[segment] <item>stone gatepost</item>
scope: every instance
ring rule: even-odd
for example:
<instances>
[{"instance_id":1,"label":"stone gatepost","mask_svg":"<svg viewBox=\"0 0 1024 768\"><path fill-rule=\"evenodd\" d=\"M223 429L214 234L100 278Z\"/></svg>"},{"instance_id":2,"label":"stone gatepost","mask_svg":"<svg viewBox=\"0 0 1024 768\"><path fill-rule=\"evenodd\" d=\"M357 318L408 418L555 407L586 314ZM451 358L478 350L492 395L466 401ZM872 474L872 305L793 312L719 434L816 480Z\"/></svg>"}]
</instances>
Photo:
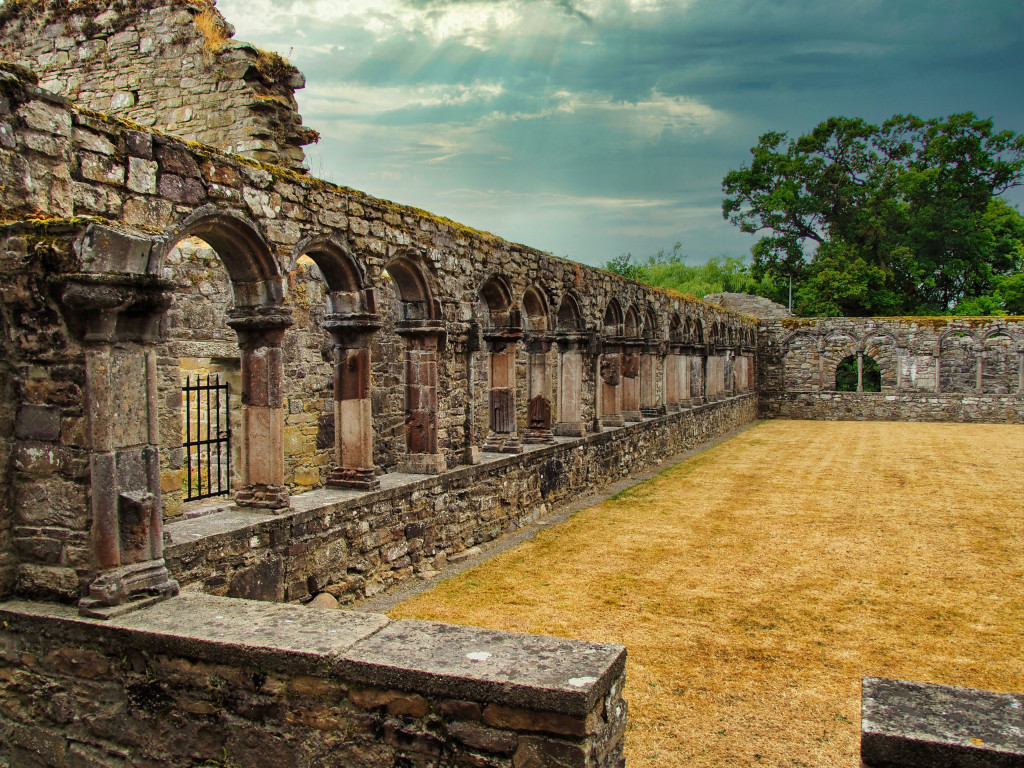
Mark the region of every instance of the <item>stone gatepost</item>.
<instances>
[{"instance_id":1,"label":"stone gatepost","mask_svg":"<svg viewBox=\"0 0 1024 768\"><path fill-rule=\"evenodd\" d=\"M558 333L556 339L558 350L559 369L558 376L559 385L558 396L558 419L553 428L554 434L559 436L582 437L586 435L586 427L582 415L584 359L584 349L590 341L586 333Z\"/></svg>"},{"instance_id":2,"label":"stone gatepost","mask_svg":"<svg viewBox=\"0 0 1024 768\"><path fill-rule=\"evenodd\" d=\"M630 341L623 346L623 353L621 359L621 403L620 412L625 422L642 422L641 403L641 387L640 376L642 363L641 358L641 341Z\"/></svg>"},{"instance_id":3,"label":"stone gatepost","mask_svg":"<svg viewBox=\"0 0 1024 768\"><path fill-rule=\"evenodd\" d=\"M664 391L659 392L656 386L656 371L658 362L663 356L663 343L655 341L649 341L645 343L641 362L640 381L641 399L640 406L641 414L648 419L663 415L666 411L663 399Z\"/></svg>"},{"instance_id":4,"label":"stone gatepost","mask_svg":"<svg viewBox=\"0 0 1024 768\"><path fill-rule=\"evenodd\" d=\"M62 276L62 308L70 328L76 328L84 349L85 400L88 434L85 442L88 456L91 560L87 595L78 602L81 614L104 619L179 593L177 583L168 574L163 557L156 353L152 345L158 340L160 323L171 302L170 282L147 274L149 246L144 241L105 231L91 233L93 240L82 247L102 250L97 261L138 268L130 273L81 273Z\"/></svg>"},{"instance_id":5,"label":"stone gatepost","mask_svg":"<svg viewBox=\"0 0 1024 768\"><path fill-rule=\"evenodd\" d=\"M381 486L373 467L373 432L371 390L371 362L370 343L380 324L374 313L328 314L322 325L331 335L335 359L333 391L334 397L335 440L335 465L327 481L329 486L370 490Z\"/></svg>"},{"instance_id":6,"label":"stone gatepost","mask_svg":"<svg viewBox=\"0 0 1024 768\"><path fill-rule=\"evenodd\" d=\"M489 350L489 432L481 449L486 452L518 454L523 450L517 431L517 423L515 397L515 374L517 342L522 338L522 332L514 327L488 331L485 335Z\"/></svg>"},{"instance_id":7,"label":"stone gatepost","mask_svg":"<svg viewBox=\"0 0 1024 768\"><path fill-rule=\"evenodd\" d=\"M405 320L398 323L395 332L405 340L406 446L408 454L401 466L401 471L414 474L440 474L448 468L444 455L439 452L437 432L437 384L438 380L437 361L438 350L445 336L444 324L438 320Z\"/></svg>"},{"instance_id":8,"label":"stone gatepost","mask_svg":"<svg viewBox=\"0 0 1024 768\"><path fill-rule=\"evenodd\" d=\"M547 355L551 347L550 339L545 332L530 332L525 340L528 356L528 389L527 424L521 441L526 444L553 443L553 417L549 378L547 372Z\"/></svg>"},{"instance_id":9,"label":"stone gatepost","mask_svg":"<svg viewBox=\"0 0 1024 768\"><path fill-rule=\"evenodd\" d=\"M241 472L242 483L236 494L236 503L240 506L276 510L289 508L289 495L284 482L284 458L283 431L285 415L283 388L283 359L282 344L285 332L293 323L290 311L282 306L236 308L229 312L227 325L237 332L241 353L243 457Z\"/></svg>"}]
</instances>

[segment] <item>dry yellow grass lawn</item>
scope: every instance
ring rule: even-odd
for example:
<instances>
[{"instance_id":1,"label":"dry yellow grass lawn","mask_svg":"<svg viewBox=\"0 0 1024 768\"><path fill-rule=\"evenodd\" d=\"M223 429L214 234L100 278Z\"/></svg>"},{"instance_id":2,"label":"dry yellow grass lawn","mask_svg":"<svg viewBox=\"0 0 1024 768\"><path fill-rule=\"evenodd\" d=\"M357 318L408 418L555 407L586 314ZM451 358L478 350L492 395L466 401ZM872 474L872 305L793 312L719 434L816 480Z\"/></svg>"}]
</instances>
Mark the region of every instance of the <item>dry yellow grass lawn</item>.
<instances>
[{"instance_id":1,"label":"dry yellow grass lawn","mask_svg":"<svg viewBox=\"0 0 1024 768\"><path fill-rule=\"evenodd\" d=\"M608 501L582 511L562 525L396 608L391 615L619 643L629 648L626 695L631 706L626 755L632 768L691 766L857 766L861 677L883 676L1024 692L1024 513L1021 500L1024 426L770 421L763 424Z\"/></svg>"}]
</instances>

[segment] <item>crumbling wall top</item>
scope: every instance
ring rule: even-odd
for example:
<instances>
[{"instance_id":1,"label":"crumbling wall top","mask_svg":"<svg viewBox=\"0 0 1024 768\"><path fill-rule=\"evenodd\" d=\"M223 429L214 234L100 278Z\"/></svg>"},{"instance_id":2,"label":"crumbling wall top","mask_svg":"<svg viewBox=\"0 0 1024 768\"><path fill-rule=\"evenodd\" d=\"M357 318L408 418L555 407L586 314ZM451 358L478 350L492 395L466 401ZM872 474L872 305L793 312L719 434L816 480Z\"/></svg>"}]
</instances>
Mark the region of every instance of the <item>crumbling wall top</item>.
<instances>
[{"instance_id":1,"label":"crumbling wall top","mask_svg":"<svg viewBox=\"0 0 1024 768\"><path fill-rule=\"evenodd\" d=\"M0 9L0 57L39 73L39 86L74 100L80 107L123 117L140 124L250 158L305 173L304 146L319 140L317 132L303 126L293 93L306 85L303 75L280 55L233 39L234 29L208 0L117 0L113 3L85 0L9 0Z\"/></svg>"}]
</instances>

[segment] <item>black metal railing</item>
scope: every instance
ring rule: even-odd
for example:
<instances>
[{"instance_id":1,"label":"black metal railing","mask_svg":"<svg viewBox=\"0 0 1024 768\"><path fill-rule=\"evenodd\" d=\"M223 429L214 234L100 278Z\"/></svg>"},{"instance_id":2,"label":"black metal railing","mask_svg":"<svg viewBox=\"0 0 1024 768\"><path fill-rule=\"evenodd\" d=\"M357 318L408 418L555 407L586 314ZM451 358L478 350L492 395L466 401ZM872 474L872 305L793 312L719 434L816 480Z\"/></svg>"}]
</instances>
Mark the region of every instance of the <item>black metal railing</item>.
<instances>
[{"instance_id":1,"label":"black metal railing","mask_svg":"<svg viewBox=\"0 0 1024 768\"><path fill-rule=\"evenodd\" d=\"M186 502L228 494L230 490L230 458L231 454L229 404L229 387L227 382L221 383L219 375L207 376L196 375L194 383L191 376L187 377L183 388L185 432L183 447L186 473L182 484Z\"/></svg>"}]
</instances>

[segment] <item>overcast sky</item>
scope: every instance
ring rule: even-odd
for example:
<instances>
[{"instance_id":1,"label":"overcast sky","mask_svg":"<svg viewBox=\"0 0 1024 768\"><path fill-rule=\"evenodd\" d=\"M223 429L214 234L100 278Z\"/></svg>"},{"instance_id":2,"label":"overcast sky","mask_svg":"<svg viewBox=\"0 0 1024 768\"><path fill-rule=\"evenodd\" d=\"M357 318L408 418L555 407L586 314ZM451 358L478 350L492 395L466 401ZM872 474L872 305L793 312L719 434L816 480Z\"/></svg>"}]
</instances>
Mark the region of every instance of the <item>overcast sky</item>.
<instances>
[{"instance_id":1,"label":"overcast sky","mask_svg":"<svg viewBox=\"0 0 1024 768\"><path fill-rule=\"evenodd\" d=\"M745 256L754 241L721 219L721 178L745 162L759 135L772 129L799 135L830 115L859 116L877 123L897 112L931 117L969 110L994 119L998 129L1024 130L1024 3L1015 0L291 0L219 0L218 7L237 28L236 37L283 53L307 75L307 87L296 95L306 124L322 132L320 144L306 148L313 174L388 199L421 207L505 238L594 265L627 251L642 257L679 242L692 263L720 254Z\"/></svg>"}]
</instances>

